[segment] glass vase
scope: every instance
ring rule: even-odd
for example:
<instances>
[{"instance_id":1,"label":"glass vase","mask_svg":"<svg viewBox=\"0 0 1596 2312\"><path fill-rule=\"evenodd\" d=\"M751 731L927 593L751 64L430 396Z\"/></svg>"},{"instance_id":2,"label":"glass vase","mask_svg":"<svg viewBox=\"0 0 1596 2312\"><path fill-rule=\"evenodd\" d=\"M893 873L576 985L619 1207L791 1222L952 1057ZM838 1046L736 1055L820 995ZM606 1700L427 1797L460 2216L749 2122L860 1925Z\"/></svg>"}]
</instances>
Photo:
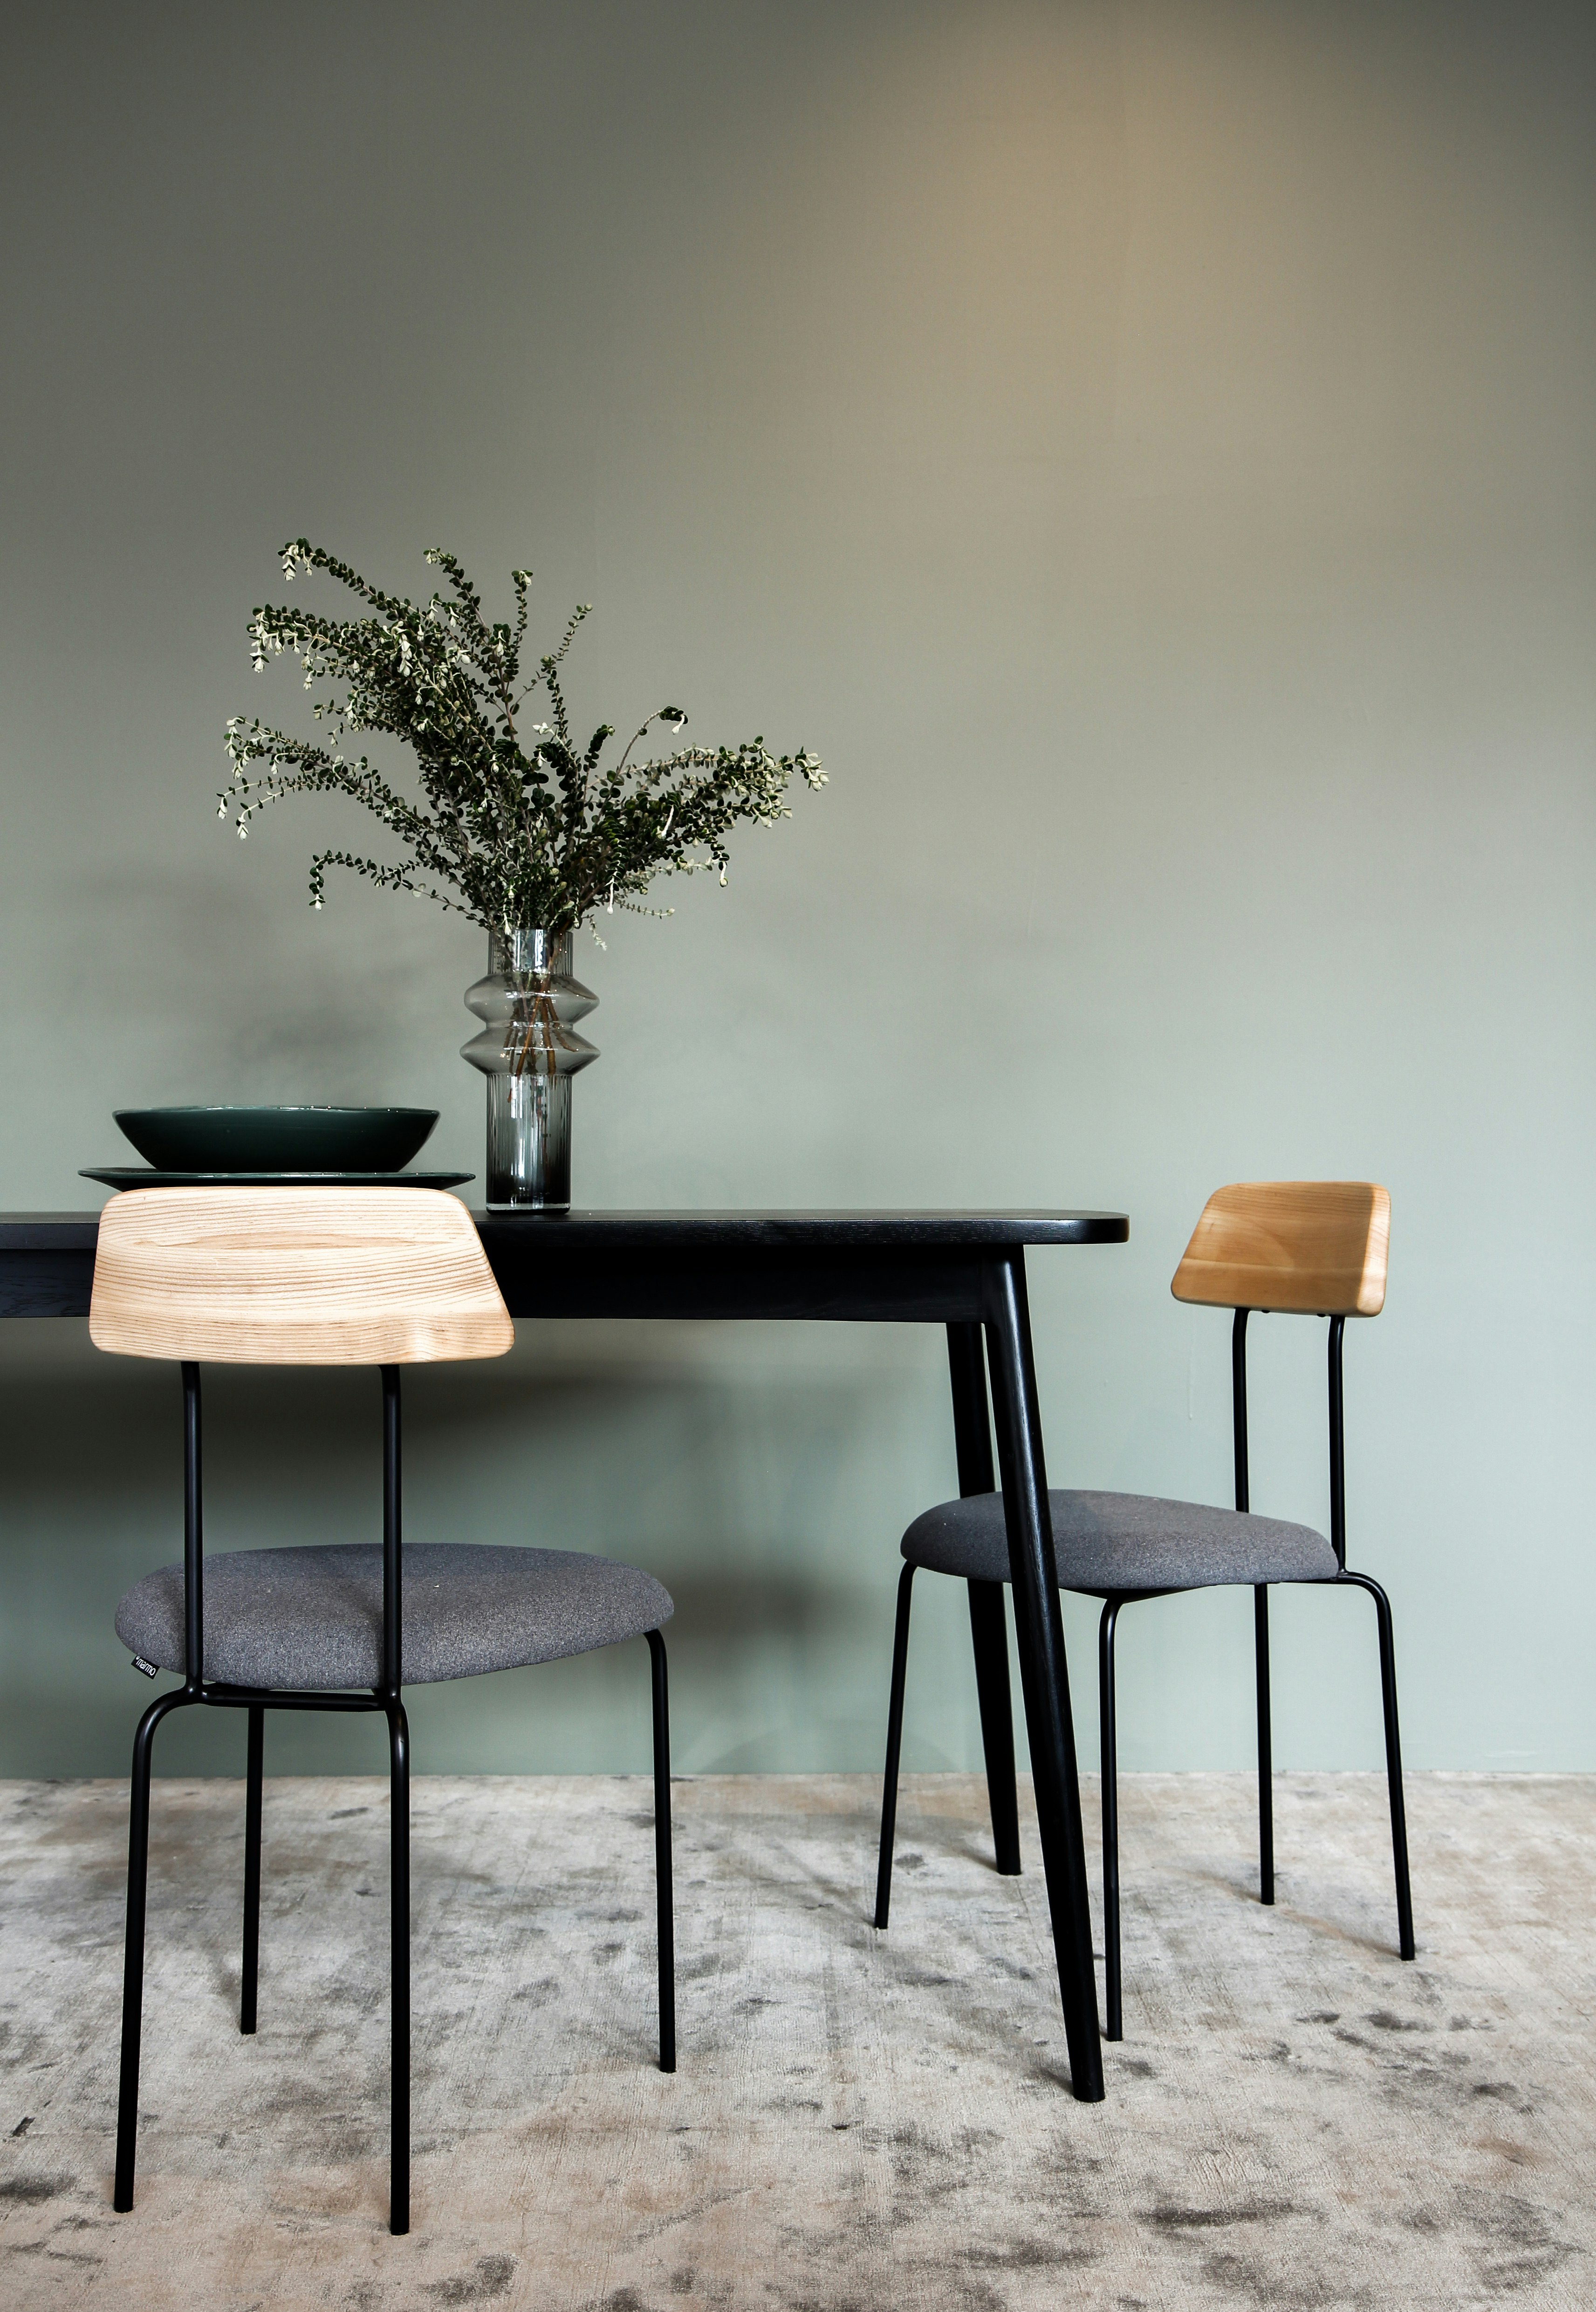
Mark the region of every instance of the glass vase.
<instances>
[{"instance_id":1,"label":"glass vase","mask_svg":"<svg viewBox=\"0 0 1596 2312\"><path fill-rule=\"evenodd\" d=\"M489 1212L564 1213L570 1205L571 1078L600 1055L594 1047L574 1030L574 1023L596 1007L597 997L572 976L573 936L530 929L490 933L487 974L467 992L465 1003L485 1025L462 1048L462 1056L487 1076L487 1202Z\"/></svg>"}]
</instances>

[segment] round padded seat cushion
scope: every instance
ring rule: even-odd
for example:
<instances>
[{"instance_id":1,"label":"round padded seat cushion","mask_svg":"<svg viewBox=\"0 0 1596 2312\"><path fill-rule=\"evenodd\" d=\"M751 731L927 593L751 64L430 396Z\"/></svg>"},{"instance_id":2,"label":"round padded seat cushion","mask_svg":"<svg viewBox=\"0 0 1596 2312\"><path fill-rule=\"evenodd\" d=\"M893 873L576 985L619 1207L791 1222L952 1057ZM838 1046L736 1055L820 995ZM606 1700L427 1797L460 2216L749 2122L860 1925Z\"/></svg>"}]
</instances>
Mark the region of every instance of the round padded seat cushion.
<instances>
[{"instance_id":1,"label":"round padded seat cushion","mask_svg":"<svg viewBox=\"0 0 1596 2312\"><path fill-rule=\"evenodd\" d=\"M1060 1587L1101 1592L1335 1579L1338 1570L1334 1550L1325 1537L1304 1526L1210 1506L1124 1493L1057 1489L1048 1493ZM902 1554L913 1564L968 1579L1007 1582L1011 1572L1002 1496L994 1492L942 1503L914 1520L902 1539Z\"/></svg>"},{"instance_id":2,"label":"round padded seat cushion","mask_svg":"<svg viewBox=\"0 0 1596 2312\"><path fill-rule=\"evenodd\" d=\"M407 1685L438 1682L556 1660L637 1636L661 1626L674 1611L671 1596L652 1574L594 1554L514 1546L423 1544L403 1552L402 1678ZM381 1679L382 1555L377 1544L244 1551L206 1557L204 1571L205 1677L213 1681L296 1691L376 1687ZM180 1672L184 1667L184 1575L180 1563L153 1572L122 1598L114 1625L125 1645L158 1667Z\"/></svg>"}]
</instances>

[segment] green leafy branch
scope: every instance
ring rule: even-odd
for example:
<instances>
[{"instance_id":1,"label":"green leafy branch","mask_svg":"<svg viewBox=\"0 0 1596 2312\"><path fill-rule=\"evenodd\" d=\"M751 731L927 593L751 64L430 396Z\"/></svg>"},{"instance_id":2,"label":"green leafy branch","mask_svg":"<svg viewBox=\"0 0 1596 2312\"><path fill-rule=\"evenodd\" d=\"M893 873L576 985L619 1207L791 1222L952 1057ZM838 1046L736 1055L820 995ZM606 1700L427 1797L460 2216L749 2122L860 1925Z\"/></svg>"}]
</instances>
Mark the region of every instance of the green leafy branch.
<instances>
[{"instance_id":1,"label":"green leafy branch","mask_svg":"<svg viewBox=\"0 0 1596 2312\"><path fill-rule=\"evenodd\" d=\"M425 558L443 572L448 587L420 606L379 590L341 561L301 538L282 549L285 578L318 571L343 583L373 615L341 622L286 606L257 608L249 626L254 668L261 671L285 652L296 657L327 744L294 738L253 718L232 717L225 731L233 778L217 801L243 840L262 810L293 793L341 793L377 817L409 855L396 864L331 848L315 854L310 871L310 904L323 906L327 869L340 866L385 889L429 898L492 930L543 929L557 935L616 906L637 911L656 877L729 867L727 837L739 825L769 826L792 814L785 798L794 776L816 792L827 783L819 758L804 749L776 758L759 736L734 748L684 748L633 763L632 752L656 725L680 733L688 716L669 705L646 716L610 767L603 760L615 727L602 722L583 748L574 738L560 671L591 606L576 606L557 646L522 683L531 573L513 570L514 622L488 623L478 594L455 556L434 547ZM416 754L419 798L401 794L362 755L346 756L340 743L350 732L373 732L404 741ZM541 690L550 720L525 723L522 710Z\"/></svg>"}]
</instances>

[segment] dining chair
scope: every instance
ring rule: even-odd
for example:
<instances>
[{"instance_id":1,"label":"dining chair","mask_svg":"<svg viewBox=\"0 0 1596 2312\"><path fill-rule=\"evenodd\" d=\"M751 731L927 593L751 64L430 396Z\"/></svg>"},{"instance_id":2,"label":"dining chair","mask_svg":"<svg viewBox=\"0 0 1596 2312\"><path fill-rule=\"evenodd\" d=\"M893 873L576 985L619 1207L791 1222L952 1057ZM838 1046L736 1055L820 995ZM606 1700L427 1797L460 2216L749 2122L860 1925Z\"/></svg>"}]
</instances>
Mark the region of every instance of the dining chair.
<instances>
[{"instance_id":1,"label":"dining chair","mask_svg":"<svg viewBox=\"0 0 1596 2312\"><path fill-rule=\"evenodd\" d=\"M115 1626L142 1670L180 1672L183 1685L154 1698L139 1721L133 1753L120 2077L113 2208L126 2212L134 2203L152 1753L156 1729L170 1712L191 1704L245 1711L247 1735L241 2031L256 2031L265 1713L272 1709L381 1713L387 1721L390 1779L391 2110L390 2230L409 2227L409 1740L402 1688L545 1662L643 1636L652 1661L660 2069L675 2070L667 1667L661 1627L673 1611L670 1594L648 1572L592 1554L523 1546L401 1541L400 1374L404 1365L502 1356L514 1330L468 1210L434 1190L316 1187L145 1189L114 1199L101 1219L90 1317L90 1337L103 1351L180 1363L183 1403L184 1559L141 1580L119 1602ZM382 1540L236 1551L206 1557L203 1547L200 1368L203 1363L377 1367L381 1379Z\"/></svg>"},{"instance_id":2,"label":"dining chair","mask_svg":"<svg viewBox=\"0 0 1596 2312\"><path fill-rule=\"evenodd\" d=\"M1179 1300L1231 1309L1235 1509L1130 1494L1056 1488L1048 1494L1059 1587L1102 1599L1099 1633L1107 2037L1122 2037L1114 1645L1120 1610L1132 1602L1211 1586L1248 1586L1254 1591L1261 1902L1275 1902L1268 1625L1268 1588L1285 1581L1357 1588L1372 1596L1376 1614L1400 1957L1415 1957L1390 1607L1378 1581L1346 1566L1342 1342L1347 1319L1377 1316L1384 1304L1390 1205L1384 1187L1357 1181L1232 1184L1210 1196L1171 1285ZM1329 1317L1329 1534L1253 1513L1250 1502L1246 1354L1249 1315L1278 1311ZM912 1581L920 1567L969 1581L979 1667L982 1631L977 1625L978 1591L988 1622L995 1604L1000 1660L1005 1651L1002 1585L1011 1578L1002 1494L980 1492L932 1509L913 1521L902 1538L875 1914L879 1930L888 1923ZM989 1668L981 1682L982 1718L1000 1868L1019 1870L1017 1841L1004 1832L1013 1821L1012 1723L1007 1713L1005 1659L999 1703Z\"/></svg>"}]
</instances>

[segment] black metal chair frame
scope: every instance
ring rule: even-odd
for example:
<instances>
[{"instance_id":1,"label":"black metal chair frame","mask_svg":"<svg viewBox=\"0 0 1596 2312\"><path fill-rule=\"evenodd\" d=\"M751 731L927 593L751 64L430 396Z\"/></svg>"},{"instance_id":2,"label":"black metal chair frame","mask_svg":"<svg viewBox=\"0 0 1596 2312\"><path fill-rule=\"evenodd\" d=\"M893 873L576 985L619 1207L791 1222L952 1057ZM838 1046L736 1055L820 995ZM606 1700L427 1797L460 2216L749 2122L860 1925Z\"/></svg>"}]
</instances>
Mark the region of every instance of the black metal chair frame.
<instances>
[{"instance_id":1,"label":"black metal chair frame","mask_svg":"<svg viewBox=\"0 0 1596 2312\"><path fill-rule=\"evenodd\" d=\"M1312 1589L1356 1587L1372 1596L1376 1612L1400 1957L1408 1962L1416 1957L1397 1699L1392 1618L1387 1593L1374 1579L1346 1567L1343 1367L1344 1316L1330 1318L1328 1347L1330 1535L1338 1570L1331 1581L1294 1585ZM978 1699L997 1870L1007 1876L1021 1870L1003 1584L971 1580L968 1583ZM1119 1611L1128 1604L1187 1591L1158 1590L1080 1591L1104 1600L1098 1631L1104 1901L1105 2037L1123 2037L1118 1823L1115 1647ZM961 1496L993 1490L980 1334L958 1341L950 1327L950 1348ZM914 1564L905 1563L899 1582L874 1924L883 1931L888 1923ZM1261 1903L1275 1904L1275 1875L1267 1584L1254 1587ZM1246 1351L1248 1309L1233 1311L1232 1358L1235 1508L1245 1514L1250 1509Z\"/></svg>"},{"instance_id":2,"label":"black metal chair frame","mask_svg":"<svg viewBox=\"0 0 1596 2312\"><path fill-rule=\"evenodd\" d=\"M401 1695L402 1593L400 1367L382 1365L383 1516L382 1680L371 1693L304 1692L241 1686L205 1680L200 1379L197 1362L181 1367L184 1410L185 1682L153 1702L138 1721L133 1753L120 2074L113 2208L122 2213L133 2206L141 2039L152 1756L155 1730L171 1712L190 1705L241 1709L248 1712L244 1892L240 2027L244 2036L256 2032L265 1712L269 1709L383 1713L388 1724L390 1777L391 2104L390 2230L399 2236L409 2229L410 2073L409 1737ZM667 1659L658 1630L647 1632L652 1666L660 2069L670 2073L676 2068Z\"/></svg>"}]
</instances>

